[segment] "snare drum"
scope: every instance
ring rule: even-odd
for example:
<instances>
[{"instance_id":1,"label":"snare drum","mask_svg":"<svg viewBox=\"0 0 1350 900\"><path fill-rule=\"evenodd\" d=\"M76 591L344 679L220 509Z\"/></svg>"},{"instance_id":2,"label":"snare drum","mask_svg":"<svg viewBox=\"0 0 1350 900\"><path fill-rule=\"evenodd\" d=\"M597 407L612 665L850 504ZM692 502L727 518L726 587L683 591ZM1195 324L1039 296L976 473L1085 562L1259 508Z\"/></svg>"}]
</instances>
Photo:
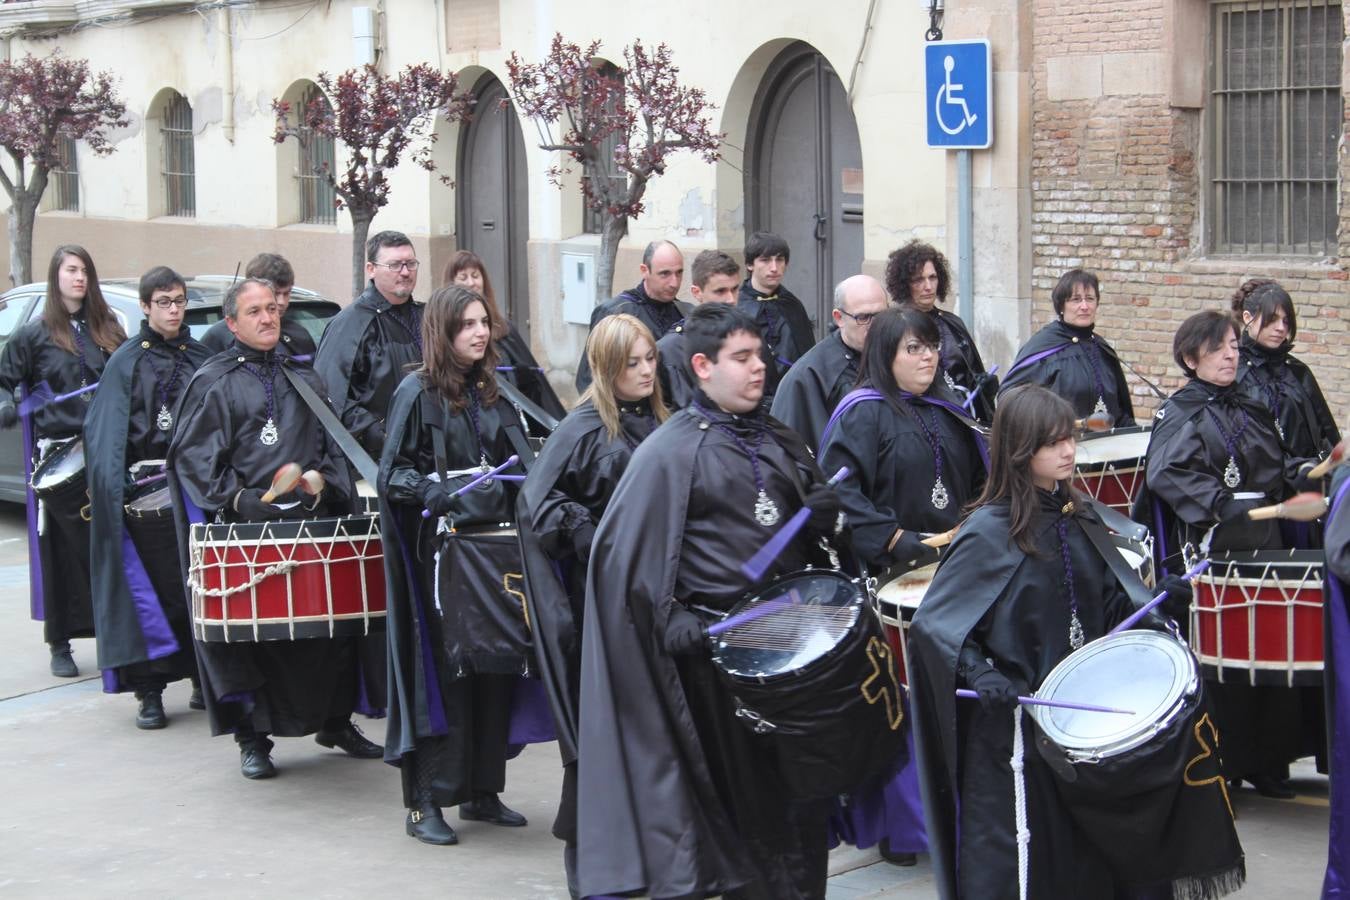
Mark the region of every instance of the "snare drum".
<instances>
[{"instance_id":1,"label":"snare drum","mask_svg":"<svg viewBox=\"0 0 1350 900\"><path fill-rule=\"evenodd\" d=\"M34 469L31 480L31 485L35 495L44 502L50 504L68 504L76 502L81 506L87 503L87 485L83 442L82 438L75 438L52 447Z\"/></svg>"},{"instance_id":2,"label":"snare drum","mask_svg":"<svg viewBox=\"0 0 1350 900\"><path fill-rule=\"evenodd\" d=\"M135 519L159 519L172 517L173 512L169 487L166 483L155 489L140 495L131 500L124 505L124 510L127 517Z\"/></svg>"},{"instance_id":3,"label":"snare drum","mask_svg":"<svg viewBox=\"0 0 1350 900\"><path fill-rule=\"evenodd\" d=\"M521 557L516 527L503 522L498 526L446 531L438 536L434 580L436 609L441 618L444 647L452 674L528 674L532 650Z\"/></svg>"},{"instance_id":4,"label":"snare drum","mask_svg":"<svg viewBox=\"0 0 1350 900\"><path fill-rule=\"evenodd\" d=\"M908 629L937 571L938 564L934 563L902 574L895 578L888 580L878 588L876 596L879 616L886 636L899 661L898 670L903 683L908 683L908 670L907 635Z\"/></svg>"},{"instance_id":5,"label":"snare drum","mask_svg":"<svg viewBox=\"0 0 1350 900\"><path fill-rule=\"evenodd\" d=\"M1077 442L1074 487L1102 503L1128 515L1132 504L1143 485L1147 449L1151 433L1151 426L1116 429L1107 433L1087 435Z\"/></svg>"},{"instance_id":6,"label":"snare drum","mask_svg":"<svg viewBox=\"0 0 1350 900\"><path fill-rule=\"evenodd\" d=\"M188 580L192 595L194 636L208 642L282 640L363 635L382 627L386 608L383 550L377 522L367 515L331 518L193 525L190 535Z\"/></svg>"},{"instance_id":7,"label":"snare drum","mask_svg":"<svg viewBox=\"0 0 1350 900\"><path fill-rule=\"evenodd\" d=\"M767 607L773 611L738 625L714 637L712 658L736 704L736 718L745 726L774 744L784 785L801 799L827 798L851 790L895 763L904 743L902 693L894 655L869 607L863 582L832 570L806 569L777 578L763 590L745 599L732 612L732 617Z\"/></svg>"},{"instance_id":8,"label":"snare drum","mask_svg":"<svg viewBox=\"0 0 1350 900\"><path fill-rule=\"evenodd\" d=\"M1222 682L1243 682L1255 685L1284 686L1322 686L1324 663L1323 626L1323 552L1296 550L1292 551L1254 551L1222 553L1211 557L1209 568L1195 580L1191 617L1190 638L1206 676Z\"/></svg>"}]
</instances>

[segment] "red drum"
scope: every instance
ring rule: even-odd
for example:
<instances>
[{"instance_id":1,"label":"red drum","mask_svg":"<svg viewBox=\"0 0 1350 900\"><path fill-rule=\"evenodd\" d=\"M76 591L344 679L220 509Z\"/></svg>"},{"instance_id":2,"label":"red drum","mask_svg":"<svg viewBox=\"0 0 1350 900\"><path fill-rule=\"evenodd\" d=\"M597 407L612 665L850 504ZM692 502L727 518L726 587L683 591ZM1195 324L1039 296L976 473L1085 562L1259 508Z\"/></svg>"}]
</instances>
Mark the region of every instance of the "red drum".
<instances>
[{"instance_id":1,"label":"red drum","mask_svg":"<svg viewBox=\"0 0 1350 900\"><path fill-rule=\"evenodd\" d=\"M1206 675L1221 682L1245 682L1255 685L1286 686L1320 686L1324 678L1322 551L1293 550L1289 551L1249 551L1218 554L1210 559L1210 568L1195 580L1189 639Z\"/></svg>"},{"instance_id":2,"label":"red drum","mask_svg":"<svg viewBox=\"0 0 1350 900\"><path fill-rule=\"evenodd\" d=\"M909 665L907 650L907 631L939 567L936 563L904 573L881 584L877 591L877 602L879 615L886 637L901 664L898 668L901 681L907 685Z\"/></svg>"},{"instance_id":3,"label":"red drum","mask_svg":"<svg viewBox=\"0 0 1350 900\"><path fill-rule=\"evenodd\" d=\"M382 548L377 516L351 516L332 518L194 525L191 530L188 583L192 593L193 627L196 638L209 642L284 640L364 635L382 628L387 604Z\"/></svg>"},{"instance_id":4,"label":"red drum","mask_svg":"<svg viewBox=\"0 0 1350 900\"><path fill-rule=\"evenodd\" d=\"M1146 426L1116 429L1107 433L1086 435L1077 444L1074 487L1102 503L1128 515L1132 504L1143 485L1146 454L1152 428Z\"/></svg>"}]
</instances>

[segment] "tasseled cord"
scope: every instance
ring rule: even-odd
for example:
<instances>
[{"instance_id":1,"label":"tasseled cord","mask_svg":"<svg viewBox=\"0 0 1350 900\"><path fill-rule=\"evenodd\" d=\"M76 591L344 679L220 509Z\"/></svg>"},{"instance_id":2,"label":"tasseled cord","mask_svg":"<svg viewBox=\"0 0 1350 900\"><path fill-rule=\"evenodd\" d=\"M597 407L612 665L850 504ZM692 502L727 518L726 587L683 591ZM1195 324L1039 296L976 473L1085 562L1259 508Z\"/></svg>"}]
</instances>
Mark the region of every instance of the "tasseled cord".
<instances>
[{"instance_id":1,"label":"tasseled cord","mask_svg":"<svg viewBox=\"0 0 1350 900\"><path fill-rule=\"evenodd\" d=\"M1016 704L1013 710L1014 723L1013 748L1010 764L1014 780L1014 793L1016 838L1018 855L1019 900L1026 900L1028 892L1029 853L1030 833L1027 820L1025 779L1024 772L1024 751L1021 704Z\"/></svg>"}]
</instances>

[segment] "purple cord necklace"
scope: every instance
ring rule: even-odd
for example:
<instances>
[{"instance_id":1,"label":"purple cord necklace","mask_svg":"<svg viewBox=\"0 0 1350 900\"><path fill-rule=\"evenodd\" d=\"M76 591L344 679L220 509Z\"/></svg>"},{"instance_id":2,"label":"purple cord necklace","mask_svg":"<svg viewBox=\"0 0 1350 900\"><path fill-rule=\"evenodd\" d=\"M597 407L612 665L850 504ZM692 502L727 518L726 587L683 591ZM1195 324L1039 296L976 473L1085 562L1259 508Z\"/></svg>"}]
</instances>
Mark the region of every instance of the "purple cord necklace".
<instances>
[{"instance_id":1,"label":"purple cord necklace","mask_svg":"<svg viewBox=\"0 0 1350 900\"><path fill-rule=\"evenodd\" d=\"M259 434L259 441L266 446L275 445L279 439L279 431L275 421L274 379L278 368L278 363L274 359L268 362L266 372L246 362L242 367L260 381L265 394L267 419Z\"/></svg>"},{"instance_id":2,"label":"purple cord necklace","mask_svg":"<svg viewBox=\"0 0 1350 900\"><path fill-rule=\"evenodd\" d=\"M485 471L490 469L485 448L482 437L480 421L481 411L481 406L477 389L470 386L467 391L469 399L467 410L480 452L480 467Z\"/></svg>"},{"instance_id":3,"label":"purple cord necklace","mask_svg":"<svg viewBox=\"0 0 1350 900\"><path fill-rule=\"evenodd\" d=\"M775 501L767 494L766 483L760 466L759 453L767 434L766 430L759 429L752 443L746 442L729 427L713 418L710 413L695 401L691 406L715 428L730 438L733 442L746 456L750 462L757 494L753 512L756 522L763 527L771 527L777 524L781 518L779 509Z\"/></svg>"},{"instance_id":4,"label":"purple cord necklace","mask_svg":"<svg viewBox=\"0 0 1350 900\"><path fill-rule=\"evenodd\" d=\"M1249 423L1249 418L1245 410L1239 407L1241 418L1240 424L1230 433L1226 428L1223 420L1211 405L1205 407L1210 415L1224 440L1228 460L1222 476L1224 484L1231 489L1240 486L1242 479L1242 474L1236 460L1236 452L1239 440L1245 431Z\"/></svg>"},{"instance_id":5,"label":"purple cord necklace","mask_svg":"<svg viewBox=\"0 0 1350 900\"><path fill-rule=\"evenodd\" d=\"M1268 378L1263 380L1258 377L1257 382L1266 396L1275 422L1276 428L1281 440L1285 440L1285 434L1280 421L1281 408L1285 390L1281 380L1277 377Z\"/></svg>"},{"instance_id":6,"label":"purple cord necklace","mask_svg":"<svg viewBox=\"0 0 1350 900\"><path fill-rule=\"evenodd\" d=\"M1085 641L1084 629L1079 617L1074 575L1068 538L1068 518L1073 508L1072 502L1066 504L1056 524L1060 545L1064 571L1065 582L1070 609L1069 644L1072 650L1080 649Z\"/></svg>"},{"instance_id":7,"label":"purple cord necklace","mask_svg":"<svg viewBox=\"0 0 1350 900\"><path fill-rule=\"evenodd\" d=\"M173 416L168 406L170 394L176 385L179 379L186 360L186 353L180 350L176 353L171 372L165 381L163 374L154 364L153 360L147 356L147 361L155 378L155 393L159 399L159 410L155 419L156 427L161 431L168 432L173 426Z\"/></svg>"},{"instance_id":8,"label":"purple cord necklace","mask_svg":"<svg viewBox=\"0 0 1350 900\"><path fill-rule=\"evenodd\" d=\"M1087 357L1092 371L1095 387L1098 395L1097 400L1092 412L1093 416L1105 416L1110 415L1104 400L1105 388L1101 368L1101 350L1095 340L1095 336L1089 337Z\"/></svg>"},{"instance_id":9,"label":"purple cord necklace","mask_svg":"<svg viewBox=\"0 0 1350 900\"><path fill-rule=\"evenodd\" d=\"M930 496L930 501L935 509L944 510L949 504L949 495L942 478L942 462L939 426L936 411L931 411L932 416L931 424L925 420L922 407L928 405L917 399L911 401L910 405L926 437L932 451L935 476L935 481Z\"/></svg>"},{"instance_id":10,"label":"purple cord necklace","mask_svg":"<svg viewBox=\"0 0 1350 900\"><path fill-rule=\"evenodd\" d=\"M81 326L78 321L72 318L70 324L76 345L81 375L81 389L89 385L88 376L93 373L87 363L86 346ZM93 391L85 391L79 394L81 400L87 404L93 400Z\"/></svg>"}]
</instances>

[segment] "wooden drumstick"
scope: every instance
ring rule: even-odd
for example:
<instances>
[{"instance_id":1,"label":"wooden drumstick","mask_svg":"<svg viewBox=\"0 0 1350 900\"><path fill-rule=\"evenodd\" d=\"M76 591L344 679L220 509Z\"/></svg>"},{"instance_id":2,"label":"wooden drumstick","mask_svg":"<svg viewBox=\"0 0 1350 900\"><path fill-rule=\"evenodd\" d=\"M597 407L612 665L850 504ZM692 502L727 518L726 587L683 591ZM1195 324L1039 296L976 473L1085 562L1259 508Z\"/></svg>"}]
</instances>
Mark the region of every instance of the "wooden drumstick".
<instances>
[{"instance_id":1,"label":"wooden drumstick","mask_svg":"<svg viewBox=\"0 0 1350 900\"><path fill-rule=\"evenodd\" d=\"M312 496L317 496L324 490L326 483L324 478L321 473L312 469L304 472L300 479L300 488Z\"/></svg>"},{"instance_id":2,"label":"wooden drumstick","mask_svg":"<svg viewBox=\"0 0 1350 900\"><path fill-rule=\"evenodd\" d=\"M1345 444L1344 440L1336 445L1326 459L1321 461L1308 472L1308 478L1313 479L1322 478L1330 471L1345 461Z\"/></svg>"},{"instance_id":3,"label":"wooden drumstick","mask_svg":"<svg viewBox=\"0 0 1350 900\"><path fill-rule=\"evenodd\" d=\"M954 538L960 526L957 526L945 532L934 534L927 538L921 540L921 543L929 547L936 548L940 548L949 544Z\"/></svg>"},{"instance_id":4,"label":"wooden drumstick","mask_svg":"<svg viewBox=\"0 0 1350 900\"><path fill-rule=\"evenodd\" d=\"M302 477L302 471L299 465L293 461L280 466L274 475L270 488L261 496L261 501L265 503L271 503L276 497L293 489Z\"/></svg>"},{"instance_id":5,"label":"wooden drumstick","mask_svg":"<svg viewBox=\"0 0 1350 900\"><path fill-rule=\"evenodd\" d=\"M1279 504L1251 509L1248 513L1249 518L1253 520L1285 519L1305 522L1317 520L1325 513L1328 507L1327 498L1318 492L1310 491L1301 493Z\"/></svg>"}]
</instances>

